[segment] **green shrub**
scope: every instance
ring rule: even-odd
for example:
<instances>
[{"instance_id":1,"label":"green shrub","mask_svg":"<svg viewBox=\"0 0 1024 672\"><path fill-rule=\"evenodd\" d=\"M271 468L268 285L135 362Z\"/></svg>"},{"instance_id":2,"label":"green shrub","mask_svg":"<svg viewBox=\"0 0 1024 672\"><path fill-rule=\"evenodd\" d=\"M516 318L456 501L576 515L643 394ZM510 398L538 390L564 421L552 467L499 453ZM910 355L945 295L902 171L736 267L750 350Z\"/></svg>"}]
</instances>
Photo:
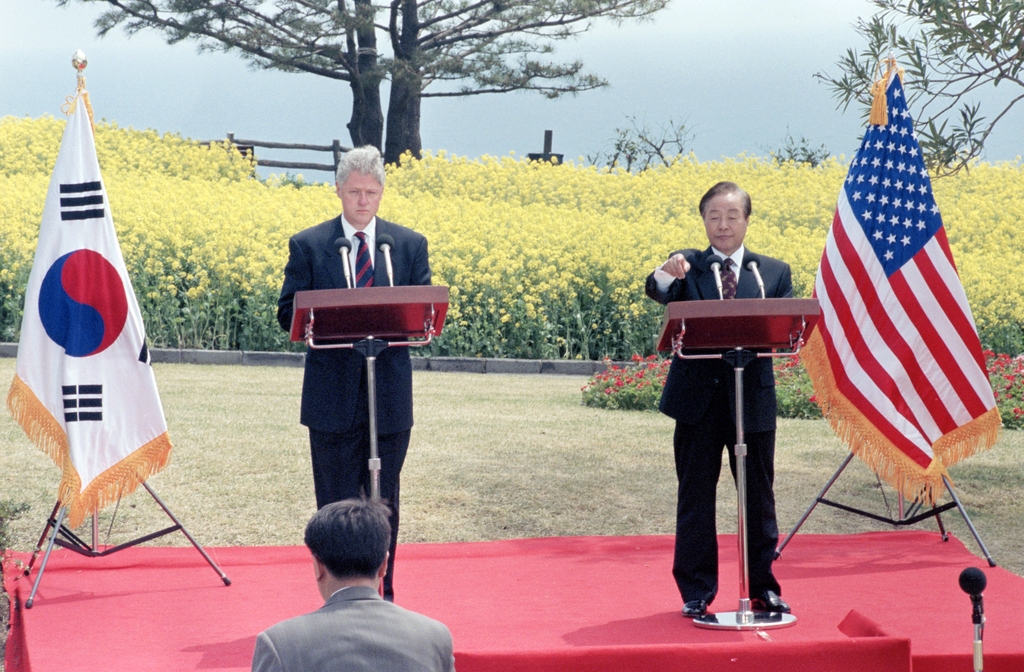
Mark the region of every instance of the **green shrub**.
<instances>
[{"instance_id":1,"label":"green shrub","mask_svg":"<svg viewBox=\"0 0 1024 672\"><path fill-rule=\"evenodd\" d=\"M656 411L670 363L669 359L660 359L656 354L645 358L639 355L634 355L631 364L617 365L606 359L606 370L594 375L582 389L582 403L587 406L609 409L628 410Z\"/></svg>"},{"instance_id":2,"label":"green shrub","mask_svg":"<svg viewBox=\"0 0 1024 672\"><path fill-rule=\"evenodd\" d=\"M607 370L593 376L582 389L582 404L587 406L610 409L656 411L671 360L661 359L655 355L644 358L639 355L634 355L630 364L616 365L605 359ZM821 413L815 402L810 379L797 357L776 358L773 363L775 371L778 401L778 416L786 418L821 418Z\"/></svg>"},{"instance_id":3,"label":"green shrub","mask_svg":"<svg viewBox=\"0 0 1024 672\"><path fill-rule=\"evenodd\" d=\"M778 417L786 418L807 419L821 418L822 414L816 403L812 383L798 356L775 359L774 365L777 399L778 403L777 412Z\"/></svg>"},{"instance_id":4,"label":"green shrub","mask_svg":"<svg viewBox=\"0 0 1024 672\"><path fill-rule=\"evenodd\" d=\"M988 375L994 391L996 402L1004 427L1008 429L1019 429L1024 428L1024 357L1020 356L1014 357L1004 354L996 354L990 351L985 352Z\"/></svg>"}]
</instances>

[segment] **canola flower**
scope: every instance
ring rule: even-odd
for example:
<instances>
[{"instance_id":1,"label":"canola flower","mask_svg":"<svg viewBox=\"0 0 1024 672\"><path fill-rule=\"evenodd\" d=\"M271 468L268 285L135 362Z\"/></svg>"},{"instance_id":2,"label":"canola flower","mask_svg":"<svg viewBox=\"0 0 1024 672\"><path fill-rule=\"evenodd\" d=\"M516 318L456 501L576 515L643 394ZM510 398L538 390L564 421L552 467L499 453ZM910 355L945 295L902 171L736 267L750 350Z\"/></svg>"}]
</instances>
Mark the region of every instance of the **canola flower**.
<instances>
[{"instance_id":1,"label":"canola flower","mask_svg":"<svg viewBox=\"0 0 1024 672\"><path fill-rule=\"evenodd\" d=\"M637 175L570 163L560 166L532 163L510 157L470 160L440 152L390 169L380 215L427 235L435 284L449 285L452 302L443 334L429 349L437 355L624 360L652 352L663 309L643 294L644 277L675 249L707 246L697 206L700 197L713 182L732 179L751 193L754 210L747 239L749 247L786 260L793 268L796 295L809 296L846 167L840 158L814 168L745 156L701 163L692 155ZM338 214L340 205L330 184L301 186L287 179L256 180L251 160L230 147L204 147L175 135L121 128L111 123L97 124L97 150L126 263L154 346L274 350L292 348L274 316L291 234ZM1019 163L974 166L970 172L935 182L936 197L985 346L1014 355L1024 349L1024 287L1018 275L998 270L1019 265L1024 249L1016 240L1024 204L1024 169ZM17 341L25 285L32 261L45 192L63 129L62 120L0 118L0 341Z\"/></svg>"}]
</instances>

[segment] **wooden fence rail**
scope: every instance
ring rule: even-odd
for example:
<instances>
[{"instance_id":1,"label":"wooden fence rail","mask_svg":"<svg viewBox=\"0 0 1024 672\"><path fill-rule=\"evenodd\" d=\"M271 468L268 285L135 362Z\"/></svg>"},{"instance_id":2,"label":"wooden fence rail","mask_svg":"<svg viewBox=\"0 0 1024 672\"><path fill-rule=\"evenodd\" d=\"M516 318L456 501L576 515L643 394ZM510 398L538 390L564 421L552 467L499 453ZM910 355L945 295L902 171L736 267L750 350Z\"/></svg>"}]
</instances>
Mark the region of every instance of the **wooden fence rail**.
<instances>
[{"instance_id":1,"label":"wooden fence rail","mask_svg":"<svg viewBox=\"0 0 1024 672\"><path fill-rule=\"evenodd\" d=\"M319 145L296 143L284 143L245 139L236 139L234 133L227 133L227 141L234 145L241 153L251 152L258 166L274 167L281 168L328 171L335 174L342 154L352 149L342 146L338 139L334 139L331 145ZM331 152L333 159L333 165L329 164L302 162L288 162L256 158L255 147L270 149L280 149L310 151ZM200 143L207 146L212 142L220 142L219 140Z\"/></svg>"}]
</instances>

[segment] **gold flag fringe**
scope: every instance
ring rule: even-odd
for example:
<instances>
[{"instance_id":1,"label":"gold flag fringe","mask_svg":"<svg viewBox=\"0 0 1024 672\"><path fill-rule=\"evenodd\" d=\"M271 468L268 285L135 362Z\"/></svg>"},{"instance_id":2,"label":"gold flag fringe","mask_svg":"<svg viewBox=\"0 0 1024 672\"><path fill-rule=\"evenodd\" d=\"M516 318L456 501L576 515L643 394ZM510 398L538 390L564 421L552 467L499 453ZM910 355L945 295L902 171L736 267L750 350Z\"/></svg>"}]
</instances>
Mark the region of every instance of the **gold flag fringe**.
<instances>
[{"instance_id":1,"label":"gold flag fringe","mask_svg":"<svg viewBox=\"0 0 1024 672\"><path fill-rule=\"evenodd\" d=\"M951 466L978 453L991 448L995 445L1002 427L1002 423L998 408L993 408L977 418L940 438L932 447L935 454L945 466Z\"/></svg>"},{"instance_id":2,"label":"gold flag fringe","mask_svg":"<svg viewBox=\"0 0 1024 672\"><path fill-rule=\"evenodd\" d=\"M840 440L881 478L909 500L920 500L929 505L934 502L936 494L943 491L943 476L948 477L945 466L938 453L927 468L923 468L891 443L838 389L820 333L816 329L801 352L801 359L812 381L818 406ZM978 432L975 444L980 445L981 440L988 441L988 433ZM966 433L960 440L953 443L958 446L970 444ZM970 428L973 422L959 429Z\"/></svg>"},{"instance_id":3,"label":"gold flag fringe","mask_svg":"<svg viewBox=\"0 0 1024 672\"><path fill-rule=\"evenodd\" d=\"M86 517L128 495L151 476L157 473L168 464L172 445L166 432L148 442L95 478L84 492L81 491L81 480L70 457L66 434L61 426L24 381L16 374L8 395L7 403L12 415L29 437L62 470L62 478L58 490L58 500L68 508L68 526L74 528L81 524Z\"/></svg>"},{"instance_id":4,"label":"gold flag fringe","mask_svg":"<svg viewBox=\"0 0 1024 672\"><path fill-rule=\"evenodd\" d=\"M94 511L102 509L130 494L151 476L156 474L168 464L172 446L167 431L142 446L98 476L92 481L84 492L79 493L81 485L77 472L72 468L70 473L66 470L59 489L59 499L68 506L69 526L75 527Z\"/></svg>"},{"instance_id":5,"label":"gold flag fringe","mask_svg":"<svg viewBox=\"0 0 1024 672\"><path fill-rule=\"evenodd\" d=\"M29 386L16 374L12 382L7 399L7 405L15 421L22 427L29 439L39 447L63 471L69 453L66 433L60 424L36 396Z\"/></svg>"}]
</instances>

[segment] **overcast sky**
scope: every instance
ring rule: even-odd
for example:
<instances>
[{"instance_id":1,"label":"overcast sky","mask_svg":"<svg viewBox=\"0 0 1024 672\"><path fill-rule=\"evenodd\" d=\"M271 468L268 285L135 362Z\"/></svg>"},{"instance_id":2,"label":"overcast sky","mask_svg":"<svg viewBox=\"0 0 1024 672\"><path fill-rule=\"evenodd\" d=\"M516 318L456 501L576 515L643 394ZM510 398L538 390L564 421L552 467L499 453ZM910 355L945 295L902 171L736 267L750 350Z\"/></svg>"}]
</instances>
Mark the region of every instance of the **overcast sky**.
<instances>
[{"instance_id":1,"label":"overcast sky","mask_svg":"<svg viewBox=\"0 0 1024 672\"><path fill-rule=\"evenodd\" d=\"M541 151L544 129L554 130L554 150L572 158L606 149L616 129L632 114L653 127L684 119L695 135L693 149L702 161L745 153L764 155L789 133L848 157L855 152L862 123L856 110L837 111L828 89L811 75L830 69L848 46L862 47L850 25L873 9L867 0L676 0L653 21L641 24L600 24L579 39L560 44L555 56L583 59L589 70L610 81L607 88L552 102L530 92L423 101L422 128L423 147L471 157ZM310 75L251 70L237 55L196 53L195 44L166 45L156 34L144 32L129 39L119 30L99 40L92 25L104 3L56 7L55 0L0 0L0 116L60 115L60 104L76 88L70 57L80 47L88 56L87 82L96 115L125 126L171 132L198 139L222 138L230 131L240 138L328 145L333 137L349 144L346 124L351 109L348 84ZM1004 119L989 145L987 160L1011 159L1022 153L1023 111ZM263 158L322 159L326 157L288 157L263 149Z\"/></svg>"}]
</instances>

